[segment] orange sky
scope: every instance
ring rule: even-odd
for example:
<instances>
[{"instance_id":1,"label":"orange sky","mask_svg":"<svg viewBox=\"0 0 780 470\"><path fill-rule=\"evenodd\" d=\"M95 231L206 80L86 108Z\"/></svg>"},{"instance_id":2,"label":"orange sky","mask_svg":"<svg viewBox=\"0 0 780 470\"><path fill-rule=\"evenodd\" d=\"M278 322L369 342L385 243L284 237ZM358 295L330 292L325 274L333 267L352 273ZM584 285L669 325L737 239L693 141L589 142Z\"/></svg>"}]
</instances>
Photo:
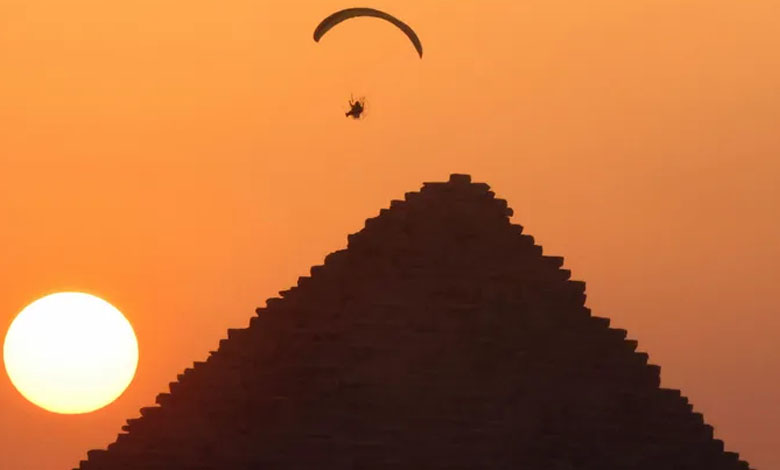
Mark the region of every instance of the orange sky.
<instances>
[{"instance_id":1,"label":"orange sky","mask_svg":"<svg viewBox=\"0 0 780 470\"><path fill-rule=\"evenodd\" d=\"M575 277L587 281L589 307L629 333L661 368L664 386L682 389L726 443L759 469L780 468L777 438L780 433L780 326L778 297L780 170L780 7L776 0L588 0L440 0L374 1L369 5L395 13L417 30L426 48L423 61L393 26L370 18L343 23L317 44L310 36L320 18L349 4L337 1L181 0L0 0L0 322L3 334L18 310L42 295L60 290L81 290L101 296L122 310L134 325L141 346L138 373L124 397L90 416L58 416L36 408L15 391L4 373L0 385L0 469L71 469L90 449L111 443L126 418L134 417L192 361L204 359L230 327L245 327L256 306L290 285L329 252L345 247L347 234L425 180L445 180L450 172L466 172L487 183L516 210L514 218L552 254L564 256ZM342 115L351 92L369 98L368 119L351 121Z\"/></svg>"}]
</instances>

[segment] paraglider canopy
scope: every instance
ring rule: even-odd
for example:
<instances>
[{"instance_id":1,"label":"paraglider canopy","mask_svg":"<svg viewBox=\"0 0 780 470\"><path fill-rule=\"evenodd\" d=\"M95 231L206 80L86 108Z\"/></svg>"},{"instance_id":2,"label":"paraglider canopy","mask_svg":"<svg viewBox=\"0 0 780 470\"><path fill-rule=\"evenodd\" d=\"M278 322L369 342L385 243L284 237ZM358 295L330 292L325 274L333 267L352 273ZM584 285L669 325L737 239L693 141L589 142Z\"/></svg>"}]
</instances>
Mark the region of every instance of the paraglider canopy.
<instances>
[{"instance_id":1,"label":"paraglider canopy","mask_svg":"<svg viewBox=\"0 0 780 470\"><path fill-rule=\"evenodd\" d=\"M412 28L392 15L382 11L370 8L348 8L332 14L323 20L316 28L313 35L315 42L319 42L320 38L332 28L338 24L350 18L365 16L380 18L390 22L403 31L410 40L421 58L423 54L423 50L421 42L419 38Z\"/></svg>"}]
</instances>

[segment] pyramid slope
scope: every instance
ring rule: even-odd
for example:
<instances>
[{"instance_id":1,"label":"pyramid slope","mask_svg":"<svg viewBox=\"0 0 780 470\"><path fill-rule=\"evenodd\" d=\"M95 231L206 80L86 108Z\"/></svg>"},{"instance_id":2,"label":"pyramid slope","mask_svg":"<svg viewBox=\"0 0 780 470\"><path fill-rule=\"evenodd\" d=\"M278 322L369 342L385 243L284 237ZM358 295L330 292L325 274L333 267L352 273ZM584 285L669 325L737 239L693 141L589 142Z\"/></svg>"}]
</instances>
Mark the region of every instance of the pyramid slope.
<instances>
[{"instance_id":1,"label":"pyramid slope","mask_svg":"<svg viewBox=\"0 0 780 470\"><path fill-rule=\"evenodd\" d=\"M181 374L157 400L158 406L141 409L141 418L131 419L109 449L90 451L80 470L193 469L477 469L537 469L732 470L749 468L735 453L724 451L723 444L678 390L660 389L660 368L650 364L624 330L610 328L607 318L594 317L585 306L585 284L571 279L560 257L546 256L520 226L510 223L511 209L484 184L472 183L467 175L452 175L447 183L428 183L367 221L364 229L348 237L348 249L332 253L295 287L268 301L246 329L231 329L217 351Z\"/></svg>"}]
</instances>

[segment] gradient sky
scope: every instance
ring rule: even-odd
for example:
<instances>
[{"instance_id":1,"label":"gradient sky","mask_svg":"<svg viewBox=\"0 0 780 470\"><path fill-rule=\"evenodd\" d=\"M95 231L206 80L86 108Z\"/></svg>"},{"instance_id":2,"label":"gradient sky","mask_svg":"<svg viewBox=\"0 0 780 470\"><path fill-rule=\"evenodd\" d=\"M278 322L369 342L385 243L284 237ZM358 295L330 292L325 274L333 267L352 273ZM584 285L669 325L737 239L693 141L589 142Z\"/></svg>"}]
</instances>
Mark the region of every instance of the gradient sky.
<instances>
[{"instance_id":1,"label":"gradient sky","mask_svg":"<svg viewBox=\"0 0 780 470\"><path fill-rule=\"evenodd\" d=\"M230 327L245 327L255 309L346 243L346 237L396 197L459 171L487 183L516 210L514 218L551 254L564 256L574 278L587 281L589 307L626 330L662 369L663 386L681 388L728 446L762 470L780 467L777 437L780 433L780 324L777 288L780 259L780 4L775 0L505 0L373 0L369 5L398 15L418 31L426 50L421 61L406 38L390 25L371 18L343 23L317 44L310 36L321 17L351 4L330 0L266 1L258 0L0 0L0 324L3 337L14 316L27 304L51 291L78 290L101 296L127 314L139 337L140 361L136 378L122 398L103 410L84 416L53 415L23 400L3 372L0 383L0 469L60 470L71 468L91 450L112 443L125 419L134 417L192 361L205 359ZM360 122L343 118L350 94L368 97L368 116Z\"/></svg>"}]
</instances>

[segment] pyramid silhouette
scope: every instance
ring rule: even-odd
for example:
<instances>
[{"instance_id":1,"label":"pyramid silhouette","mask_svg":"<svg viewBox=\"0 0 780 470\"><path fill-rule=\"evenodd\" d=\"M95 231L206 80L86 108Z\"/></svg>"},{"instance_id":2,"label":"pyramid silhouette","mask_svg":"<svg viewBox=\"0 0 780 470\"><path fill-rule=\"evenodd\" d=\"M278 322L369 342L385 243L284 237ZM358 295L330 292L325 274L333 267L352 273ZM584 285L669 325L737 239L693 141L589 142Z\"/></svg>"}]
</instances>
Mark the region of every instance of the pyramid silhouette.
<instances>
[{"instance_id":1,"label":"pyramid silhouette","mask_svg":"<svg viewBox=\"0 0 780 470\"><path fill-rule=\"evenodd\" d=\"M156 400L158 406L141 409L141 418L131 419L107 450L90 450L80 470L199 469L340 469L717 470L749 469L736 453L724 451L723 444L678 390L660 388L660 367L652 365L622 329L610 328L608 318L594 317L585 305L585 283L570 279L561 257L545 256L532 237L510 222L511 209L482 183L473 183L468 175L452 175L447 183L427 183L367 221L364 229L348 237L348 248L330 254L293 288L268 301L246 329L232 329L208 359L183 372Z\"/></svg>"}]
</instances>

